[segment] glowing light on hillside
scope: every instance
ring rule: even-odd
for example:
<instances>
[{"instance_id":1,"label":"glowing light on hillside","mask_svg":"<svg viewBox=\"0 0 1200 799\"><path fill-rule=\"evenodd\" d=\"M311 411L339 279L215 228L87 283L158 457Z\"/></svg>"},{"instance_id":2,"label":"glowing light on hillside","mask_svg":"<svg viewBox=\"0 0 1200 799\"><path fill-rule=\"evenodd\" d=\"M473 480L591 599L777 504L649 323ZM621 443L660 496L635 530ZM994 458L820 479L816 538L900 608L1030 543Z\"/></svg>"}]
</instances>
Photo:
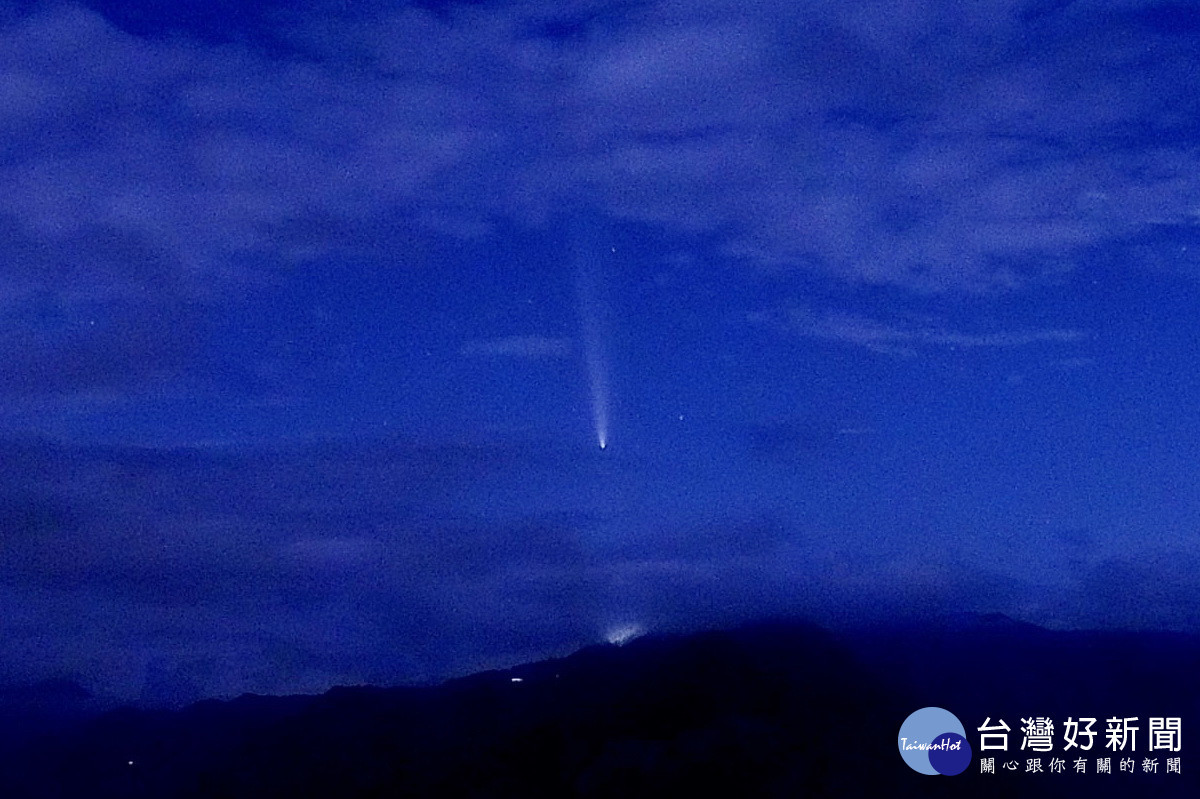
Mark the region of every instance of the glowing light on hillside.
<instances>
[{"instance_id":1,"label":"glowing light on hillside","mask_svg":"<svg viewBox=\"0 0 1200 799\"><path fill-rule=\"evenodd\" d=\"M640 624L633 623L615 626L610 628L605 637L607 642L611 644L620 646L644 634L644 629Z\"/></svg>"}]
</instances>

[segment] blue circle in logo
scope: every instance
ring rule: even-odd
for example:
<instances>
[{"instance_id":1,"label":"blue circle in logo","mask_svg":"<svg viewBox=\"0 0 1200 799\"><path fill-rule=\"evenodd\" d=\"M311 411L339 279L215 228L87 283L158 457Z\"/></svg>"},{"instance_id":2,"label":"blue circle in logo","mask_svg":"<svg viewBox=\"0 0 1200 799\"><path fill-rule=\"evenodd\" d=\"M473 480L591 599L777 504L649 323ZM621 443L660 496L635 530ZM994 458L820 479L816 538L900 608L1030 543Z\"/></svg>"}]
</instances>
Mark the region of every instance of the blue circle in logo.
<instances>
[{"instance_id":1,"label":"blue circle in logo","mask_svg":"<svg viewBox=\"0 0 1200 799\"><path fill-rule=\"evenodd\" d=\"M949 732L937 737L934 742L939 748L930 749L928 753L929 763L939 775L952 776L962 773L970 765L972 753L970 746L964 737L953 732Z\"/></svg>"},{"instance_id":2,"label":"blue circle in logo","mask_svg":"<svg viewBox=\"0 0 1200 799\"><path fill-rule=\"evenodd\" d=\"M959 774L969 766L972 756L972 751L966 739L966 731L960 721L950 712L938 707L926 707L912 713L902 724L898 737L899 751L906 764L922 774L951 776Z\"/></svg>"}]
</instances>

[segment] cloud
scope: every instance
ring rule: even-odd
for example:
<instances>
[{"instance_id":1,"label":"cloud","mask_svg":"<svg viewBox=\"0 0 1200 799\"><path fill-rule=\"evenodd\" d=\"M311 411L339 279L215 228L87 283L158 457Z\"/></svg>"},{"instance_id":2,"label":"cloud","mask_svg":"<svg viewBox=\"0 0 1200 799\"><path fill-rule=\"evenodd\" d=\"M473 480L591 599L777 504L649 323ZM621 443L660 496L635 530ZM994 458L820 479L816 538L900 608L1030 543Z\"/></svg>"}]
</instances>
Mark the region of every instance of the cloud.
<instances>
[{"instance_id":1,"label":"cloud","mask_svg":"<svg viewBox=\"0 0 1200 799\"><path fill-rule=\"evenodd\" d=\"M108 234L135 240L170 264L171 277L193 291L251 277L229 267L239 256L283 260L305 251L296 221L321 217L337 225L371 219L408 219L440 229L486 230L489 217L536 224L567 202L588 200L610 214L727 235L726 253L755 262L814 266L849 279L953 291L1015 285L1094 247L1135 234L1153 220L1194 224L1197 161L1180 136L1194 131L1199 102L1183 89L1198 57L1185 39L1148 23L1133 31L1088 3L1023 20L1023 3L984 3L978 13L948 15L940 3L883 15L828 6L650 3L634 15L615 6L526 3L480 7L448 5L439 12L371 6L342 15L334 4L317 5L311 17L275 21L271 14L231 16L223 38L213 26L189 27L185 18L140 27L111 10L109 19L78 5L56 4L0 24L7 102L0 123L19 153L0 168L6 187L1 212L63 264L86 262L88 240ZM1134 59L1126 41L1133 34L1156 58ZM1155 20L1154 6L1129 9L1134 18ZM159 35L173 26L188 35Z\"/></svg>"},{"instance_id":2,"label":"cloud","mask_svg":"<svg viewBox=\"0 0 1200 799\"><path fill-rule=\"evenodd\" d=\"M924 348L965 349L998 349L1028 346L1038 344L1075 344L1087 340L1088 333L1074 329L1042 329L980 333L966 333L950 329L938 323L900 325L882 322L868 317L836 311L817 312L802 306L778 312L755 312L749 317L752 323L808 338L828 340L861 347L884 354L912 356Z\"/></svg>"},{"instance_id":3,"label":"cloud","mask_svg":"<svg viewBox=\"0 0 1200 799\"><path fill-rule=\"evenodd\" d=\"M567 357L572 351L571 341L567 339L538 336L510 336L492 339L472 340L462 346L460 353L465 356L499 357L531 360L544 359L557 359Z\"/></svg>"},{"instance_id":4,"label":"cloud","mask_svg":"<svg viewBox=\"0 0 1200 799\"><path fill-rule=\"evenodd\" d=\"M258 451L228 448L84 447L5 439L0 449L11 468L0 479L0 599L7 609L0 630L10 645L0 659L0 674L42 676L62 668L85 668L99 689L136 697L157 670L177 674L169 680L205 695L233 692L319 690L335 682L417 679L470 669L484 662L528 658L593 641L606 588L584 535L593 522L569 512L475 520L462 498L521 460L523 480L536 479L537 457L527 449L390 441ZM271 663L280 650L298 671Z\"/></svg>"},{"instance_id":5,"label":"cloud","mask_svg":"<svg viewBox=\"0 0 1200 799\"><path fill-rule=\"evenodd\" d=\"M822 457L844 450L849 444L844 437L862 435L864 429L839 427L836 418L810 418L802 419L776 420L747 425L743 432L746 444L753 456L769 462L795 463Z\"/></svg>"},{"instance_id":6,"label":"cloud","mask_svg":"<svg viewBox=\"0 0 1200 799\"><path fill-rule=\"evenodd\" d=\"M0 382L28 395L159 385L197 364L193 321L279 283L290 264L366 259L402 268L426 239L492 237L503 224L547 229L566 208L587 206L609 216L649 224L667 235L702 235L719 257L758 270L801 269L852 283L889 284L914 292L993 292L1035 287L1047 276L1082 268L1095 253L1116 248L1134 264L1180 269L1192 262L1153 243L1164 229L1188 239L1197 226L1199 101L1187 81L1200 60L1171 6L1132 3L1115 10L1095 4L980 3L968 15L946 2L889 10L781 2L680 4L663 0L632 9L600 3L442 4L437 9L321 3L300 17L270 7L213 18L152 4L139 10L55 3L0 18L0 128L11 153L0 165L0 243L8 256L0 289L2 329L41 327L0 341L19 356ZM825 320L823 328L896 350L913 347L910 332L873 328L868 320ZM494 343L498 354L559 354L561 344L516 339ZM446 265L448 280L468 277L473 264Z\"/></svg>"},{"instance_id":7,"label":"cloud","mask_svg":"<svg viewBox=\"0 0 1200 799\"><path fill-rule=\"evenodd\" d=\"M700 521L680 522L664 509L649 525L624 512L598 519L568 503L498 511L494 502L497 477L515 471L526 486L550 469L569 485L591 485L593 476L579 459L514 445L506 450L386 441L256 451L227 448L78 447L39 441L0 440L0 456L13 467L0 474L0 620L0 675L34 680L69 670L86 672L97 692L175 700L243 692L317 691L337 683L418 680L537 658L597 641L615 624L638 624L650 630L686 629L777 613L798 613L836 624L893 614L978 609L1065 623L1136 625L1139 618L1184 626L1195 591L1192 556L1097 563L1089 531L1060 531L1026 553L1056 576L1054 586L1031 586L997 573L985 558L961 559L922 536L884 535L887 544L862 548L867 535L851 529L814 529L751 507L715 506ZM806 449L837 445L794 439L782 426L763 435L771 457L804 457ZM835 420L814 435L839 436ZM1081 579L1078 598L1064 568Z\"/></svg>"}]
</instances>

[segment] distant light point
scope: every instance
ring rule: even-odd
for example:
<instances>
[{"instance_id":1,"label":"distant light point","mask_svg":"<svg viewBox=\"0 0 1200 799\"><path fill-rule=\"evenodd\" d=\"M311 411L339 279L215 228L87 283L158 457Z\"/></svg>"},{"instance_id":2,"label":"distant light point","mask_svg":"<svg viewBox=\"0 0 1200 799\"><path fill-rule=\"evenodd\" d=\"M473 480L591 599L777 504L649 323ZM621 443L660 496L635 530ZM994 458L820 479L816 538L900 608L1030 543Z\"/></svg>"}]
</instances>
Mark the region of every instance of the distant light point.
<instances>
[{"instance_id":1,"label":"distant light point","mask_svg":"<svg viewBox=\"0 0 1200 799\"><path fill-rule=\"evenodd\" d=\"M518 683L523 682L523 678L517 677L512 677L511 680L512 683Z\"/></svg>"}]
</instances>

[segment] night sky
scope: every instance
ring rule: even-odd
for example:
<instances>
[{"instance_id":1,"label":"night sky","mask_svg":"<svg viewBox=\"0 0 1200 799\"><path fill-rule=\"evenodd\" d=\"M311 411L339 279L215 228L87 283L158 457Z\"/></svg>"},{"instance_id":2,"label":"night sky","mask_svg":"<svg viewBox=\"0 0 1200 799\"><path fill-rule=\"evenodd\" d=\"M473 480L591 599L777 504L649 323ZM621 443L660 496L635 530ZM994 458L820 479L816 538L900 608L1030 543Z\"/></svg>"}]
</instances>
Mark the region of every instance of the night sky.
<instances>
[{"instance_id":1,"label":"night sky","mask_svg":"<svg viewBox=\"0 0 1200 799\"><path fill-rule=\"evenodd\" d=\"M832 626L968 611L997 612L1054 628L1195 629L1200 602L1200 6L1127 0L931 2L662 1L314 2L6 3L0 22L0 683L68 676L103 694L160 703L241 693L313 692L341 683L422 681L554 655L606 639L796 613Z\"/></svg>"}]
</instances>

